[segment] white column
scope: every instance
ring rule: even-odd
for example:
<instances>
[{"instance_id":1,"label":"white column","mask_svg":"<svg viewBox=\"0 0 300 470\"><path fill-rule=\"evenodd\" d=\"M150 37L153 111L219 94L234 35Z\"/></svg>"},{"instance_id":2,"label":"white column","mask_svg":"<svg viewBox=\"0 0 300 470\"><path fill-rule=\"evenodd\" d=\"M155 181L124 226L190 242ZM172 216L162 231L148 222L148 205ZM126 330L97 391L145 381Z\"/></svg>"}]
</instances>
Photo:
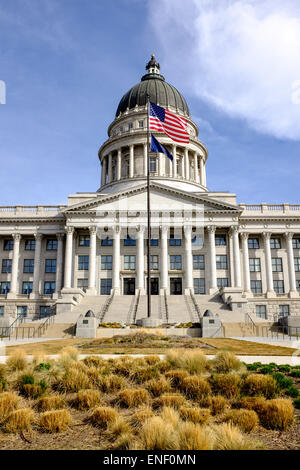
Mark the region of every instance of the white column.
<instances>
[{"instance_id":1,"label":"white column","mask_svg":"<svg viewBox=\"0 0 300 470\"><path fill-rule=\"evenodd\" d=\"M8 299L10 297L15 297L16 294L18 294L18 283L19 261L19 257L20 247L21 235L16 233L12 235L14 241L13 250L12 266L11 277L11 282L10 291L7 295Z\"/></svg>"},{"instance_id":2,"label":"white column","mask_svg":"<svg viewBox=\"0 0 300 470\"><path fill-rule=\"evenodd\" d=\"M162 228L161 226L161 247L160 254L161 252L160 261L160 295L164 294L164 291L169 291L168 284L168 233L169 231L167 226L163 226Z\"/></svg>"},{"instance_id":3,"label":"white column","mask_svg":"<svg viewBox=\"0 0 300 470\"><path fill-rule=\"evenodd\" d=\"M143 294L145 293L144 278L144 269L145 271L144 262L144 237L145 227L141 226L140 225L137 231L137 284L136 288Z\"/></svg>"},{"instance_id":4,"label":"white column","mask_svg":"<svg viewBox=\"0 0 300 470\"><path fill-rule=\"evenodd\" d=\"M177 163L176 154L176 145L172 145L172 150L173 158L172 167L171 167L173 171L173 177L176 178L177 178L177 166L176 161Z\"/></svg>"},{"instance_id":5,"label":"white column","mask_svg":"<svg viewBox=\"0 0 300 470\"><path fill-rule=\"evenodd\" d=\"M242 287L241 278L241 267L240 260L239 239L239 228L240 227L236 226L231 227L231 228L233 240L233 257L234 269L235 283L235 287L241 288Z\"/></svg>"},{"instance_id":6,"label":"white column","mask_svg":"<svg viewBox=\"0 0 300 470\"><path fill-rule=\"evenodd\" d=\"M96 295L96 241L96 228L95 226L91 226L89 227L90 237L89 259L89 269L88 288L87 293L91 295Z\"/></svg>"},{"instance_id":7,"label":"white column","mask_svg":"<svg viewBox=\"0 0 300 470\"><path fill-rule=\"evenodd\" d=\"M263 234L264 242L265 260L266 266L267 288L267 297L271 297L276 295L275 294L273 284L273 280L272 263L271 254L270 243L271 233L265 232Z\"/></svg>"},{"instance_id":8,"label":"white column","mask_svg":"<svg viewBox=\"0 0 300 470\"><path fill-rule=\"evenodd\" d=\"M185 279L186 283L185 290L185 294L187 295L192 291L193 293L193 280L192 271L193 267L192 252L192 242L191 238L192 228L189 226L185 226L184 228L185 246Z\"/></svg>"},{"instance_id":9,"label":"white column","mask_svg":"<svg viewBox=\"0 0 300 470\"><path fill-rule=\"evenodd\" d=\"M56 287L55 292L57 293L61 290L62 286L62 282L63 264L63 241L64 235L60 233L61 234L57 234L57 250L56 271Z\"/></svg>"},{"instance_id":10,"label":"white column","mask_svg":"<svg viewBox=\"0 0 300 470\"><path fill-rule=\"evenodd\" d=\"M234 269L233 255L233 251L232 234L230 230L229 230L228 234L229 244L229 258L230 276L230 286L233 287L235 286Z\"/></svg>"},{"instance_id":11,"label":"white column","mask_svg":"<svg viewBox=\"0 0 300 470\"><path fill-rule=\"evenodd\" d=\"M298 297L299 293L297 292L296 283L295 269L294 262L294 257L292 241L293 239L293 233L287 232L286 234L285 232L285 237L287 248L288 267L289 273L289 283L290 287L289 296L292 297Z\"/></svg>"},{"instance_id":12,"label":"white column","mask_svg":"<svg viewBox=\"0 0 300 470\"><path fill-rule=\"evenodd\" d=\"M196 152L194 152L194 178L195 182L199 183L199 179L198 164L198 156Z\"/></svg>"},{"instance_id":13,"label":"white column","mask_svg":"<svg viewBox=\"0 0 300 470\"><path fill-rule=\"evenodd\" d=\"M114 292L115 295L120 295L120 268L121 270L120 263L120 232L119 227L115 227L114 229L113 250L113 262L112 283L112 288Z\"/></svg>"},{"instance_id":14,"label":"white column","mask_svg":"<svg viewBox=\"0 0 300 470\"><path fill-rule=\"evenodd\" d=\"M146 142L143 146L143 152L144 168L144 176L147 176L147 145Z\"/></svg>"},{"instance_id":15,"label":"white column","mask_svg":"<svg viewBox=\"0 0 300 470\"><path fill-rule=\"evenodd\" d=\"M74 227L68 226L66 228L65 226L66 234L66 238L65 259L64 281L64 287L65 289L69 289L73 286L71 285L72 273L72 267L73 245L73 239Z\"/></svg>"},{"instance_id":16,"label":"white column","mask_svg":"<svg viewBox=\"0 0 300 470\"><path fill-rule=\"evenodd\" d=\"M189 169L190 171L189 161L188 150L187 146L184 150L185 167L185 177L188 181L189 180L190 174Z\"/></svg>"},{"instance_id":17,"label":"white column","mask_svg":"<svg viewBox=\"0 0 300 470\"><path fill-rule=\"evenodd\" d=\"M117 156L117 180L120 180L121 178L121 149L122 148L118 149Z\"/></svg>"},{"instance_id":18,"label":"white column","mask_svg":"<svg viewBox=\"0 0 300 470\"><path fill-rule=\"evenodd\" d=\"M34 265L33 284L32 297L38 297L40 293L39 291L40 277L41 252L42 238L42 234L34 234L36 242L35 244Z\"/></svg>"},{"instance_id":19,"label":"white column","mask_svg":"<svg viewBox=\"0 0 300 470\"><path fill-rule=\"evenodd\" d=\"M185 159L183 155L181 158L181 178L183 178L184 180L185 176Z\"/></svg>"},{"instance_id":20,"label":"white column","mask_svg":"<svg viewBox=\"0 0 300 470\"><path fill-rule=\"evenodd\" d=\"M101 176L102 180L102 185L105 185L106 183L107 164L107 157L105 156L103 156L102 163L102 172Z\"/></svg>"},{"instance_id":21,"label":"white column","mask_svg":"<svg viewBox=\"0 0 300 470\"><path fill-rule=\"evenodd\" d=\"M215 227L213 226L209 226L207 227L208 235L209 255L210 277L210 288L209 293L211 294L215 292L216 292L217 288L216 265L216 259L215 238Z\"/></svg>"},{"instance_id":22,"label":"white column","mask_svg":"<svg viewBox=\"0 0 300 470\"><path fill-rule=\"evenodd\" d=\"M200 184L204 186L205 186L205 182L204 167L204 160L202 155L198 156L200 157Z\"/></svg>"},{"instance_id":23,"label":"white column","mask_svg":"<svg viewBox=\"0 0 300 470\"><path fill-rule=\"evenodd\" d=\"M108 158L108 182L109 184L112 180L112 153L109 153Z\"/></svg>"},{"instance_id":24,"label":"white column","mask_svg":"<svg viewBox=\"0 0 300 470\"><path fill-rule=\"evenodd\" d=\"M132 178L133 178L134 172L134 146L132 145L130 145L130 152L129 169L129 177Z\"/></svg>"},{"instance_id":25,"label":"white column","mask_svg":"<svg viewBox=\"0 0 300 470\"><path fill-rule=\"evenodd\" d=\"M245 233L241 233L242 243L243 262L243 266L244 286L244 290L248 295L253 293L251 292L250 273L249 260L248 243L248 238L249 234L244 232Z\"/></svg>"},{"instance_id":26,"label":"white column","mask_svg":"<svg viewBox=\"0 0 300 470\"><path fill-rule=\"evenodd\" d=\"M163 160L162 155L160 152L158 155L158 174L159 176L163 176Z\"/></svg>"}]
</instances>

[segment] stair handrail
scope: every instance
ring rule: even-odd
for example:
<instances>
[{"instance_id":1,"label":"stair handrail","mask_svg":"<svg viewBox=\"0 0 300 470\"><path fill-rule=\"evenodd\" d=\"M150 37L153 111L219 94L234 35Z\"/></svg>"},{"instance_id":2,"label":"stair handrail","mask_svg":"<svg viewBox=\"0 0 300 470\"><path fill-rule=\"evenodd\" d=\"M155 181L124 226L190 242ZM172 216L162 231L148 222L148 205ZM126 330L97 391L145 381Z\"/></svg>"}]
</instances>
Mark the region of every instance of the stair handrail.
<instances>
[{"instance_id":1,"label":"stair handrail","mask_svg":"<svg viewBox=\"0 0 300 470\"><path fill-rule=\"evenodd\" d=\"M5 326L4 332L5 330L5 336L6 336L10 338L12 332L14 328L18 327L19 325L25 321L25 319L24 315L17 315L16 319L13 322L10 326L6 327Z\"/></svg>"},{"instance_id":2,"label":"stair handrail","mask_svg":"<svg viewBox=\"0 0 300 470\"><path fill-rule=\"evenodd\" d=\"M140 299L140 291L139 289L137 293L134 297L132 301L128 312L127 319L127 324L134 324L136 320L137 312L138 307Z\"/></svg>"},{"instance_id":3,"label":"stair handrail","mask_svg":"<svg viewBox=\"0 0 300 470\"><path fill-rule=\"evenodd\" d=\"M96 316L99 320L99 324L102 323L106 313L107 313L108 309L110 306L114 297L115 293L114 290L106 300L99 313L100 314L96 314Z\"/></svg>"},{"instance_id":4,"label":"stair handrail","mask_svg":"<svg viewBox=\"0 0 300 470\"><path fill-rule=\"evenodd\" d=\"M201 313L195 297L192 291L190 289L190 295L195 309L198 316L199 322L201 319Z\"/></svg>"},{"instance_id":5,"label":"stair handrail","mask_svg":"<svg viewBox=\"0 0 300 470\"><path fill-rule=\"evenodd\" d=\"M192 323L194 323L194 312L192 312L191 306L188 299L189 299L189 296L185 294L184 296L184 300L190 317Z\"/></svg>"},{"instance_id":6,"label":"stair handrail","mask_svg":"<svg viewBox=\"0 0 300 470\"><path fill-rule=\"evenodd\" d=\"M222 337L225 337L225 328L222 322L221 323L220 327L209 337L211 338L216 337L214 336L218 334L216 333L219 333L220 330L222 333Z\"/></svg>"},{"instance_id":7,"label":"stair handrail","mask_svg":"<svg viewBox=\"0 0 300 470\"><path fill-rule=\"evenodd\" d=\"M245 323L251 326L253 333L257 334L257 326L251 317L248 313L249 312L245 312Z\"/></svg>"},{"instance_id":8,"label":"stair handrail","mask_svg":"<svg viewBox=\"0 0 300 470\"><path fill-rule=\"evenodd\" d=\"M165 310L166 322L168 325L169 321L169 310L168 306L167 297L166 289L164 289L164 298Z\"/></svg>"},{"instance_id":9,"label":"stair handrail","mask_svg":"<svg viewBox=\"0 0 300 470\"><path fill-rule=\"evenodd\" d=\"M36 334L37 332L37 336L39 339L42 335L47 329L50 325L54 323L54 319L55 315L49 315L51 316L47 317L45 321L39 326L35 332Z\"/></svg>"}]
</instances>

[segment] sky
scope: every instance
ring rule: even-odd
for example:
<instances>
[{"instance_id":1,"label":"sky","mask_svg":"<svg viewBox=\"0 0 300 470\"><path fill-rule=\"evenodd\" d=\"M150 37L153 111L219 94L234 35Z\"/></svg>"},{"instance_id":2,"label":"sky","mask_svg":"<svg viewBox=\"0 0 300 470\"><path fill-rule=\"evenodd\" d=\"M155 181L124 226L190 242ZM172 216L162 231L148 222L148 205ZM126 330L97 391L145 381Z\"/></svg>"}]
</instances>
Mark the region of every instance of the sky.
<instances>
[{"instance_id":1,"label":"sky","mask_svg":"<svg viewBox=\"0 0 300 470\"><path fill-rule=\"evenodd\" d=\"M99 147L107 138L107 128L114 118L119 101L125 92L139 82L152 52L156 55L166 80L177 88L187 100L192 118L199 127L199 138L208 148L207 185L211 191L227 191L237 194L238 203L300 203L299 175L300 171L300 4L298 0L178 0L9 0L0 0L0 104L4 82L6 86L6 101L0 107L0 205L66 204L68 194L97 190L100 185L100 167L97 154Z\"/></svg>"}]
</instances>

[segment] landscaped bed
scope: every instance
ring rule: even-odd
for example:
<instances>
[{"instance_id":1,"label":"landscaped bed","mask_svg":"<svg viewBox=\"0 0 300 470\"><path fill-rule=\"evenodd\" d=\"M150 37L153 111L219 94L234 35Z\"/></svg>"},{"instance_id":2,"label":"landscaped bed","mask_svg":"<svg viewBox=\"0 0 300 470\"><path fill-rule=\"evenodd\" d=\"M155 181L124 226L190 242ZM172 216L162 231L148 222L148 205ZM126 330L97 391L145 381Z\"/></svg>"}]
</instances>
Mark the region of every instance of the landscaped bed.
<instances>
[{"instance_id":1,"label":"landscaped bed","mask_svg":"<svg viewBox=\"0 0 300 470\"><path fill-rule=\"evenodd\" d=\"M167 449L199 450L204 449L300 449L299 406L299 367L255 364L246 366L230 352L220 351L212 361L199 349L168 350L163 360L154 355L137 358L125 356L107 360L93 356L78 361L78 349L68 347L55 361L41 356L29 360L20 349L9 357L6 365L0 365L0 449Z\"/></svg>"}]
</instances>

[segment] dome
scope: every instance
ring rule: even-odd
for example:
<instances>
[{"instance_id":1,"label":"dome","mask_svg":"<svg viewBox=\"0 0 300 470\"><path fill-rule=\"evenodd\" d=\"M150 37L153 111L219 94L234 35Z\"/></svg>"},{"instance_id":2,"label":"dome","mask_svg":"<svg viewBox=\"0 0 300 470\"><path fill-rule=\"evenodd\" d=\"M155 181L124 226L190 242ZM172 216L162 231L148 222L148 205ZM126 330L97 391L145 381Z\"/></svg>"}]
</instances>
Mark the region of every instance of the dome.
<instances>
[{"instance_id":1,"label":"dome","mask_svg":"<svg viewBox=\"0 0 300 470\"><path fill-rule=\"evenodd\" d=\"M203 317L214 317L213 313L209 310L206 310L204 314L203 313Z\"/></svg>"},{"instance_id":2,"label":"dome","mask_svg":"<svg viewBox=\"0 0 300 470\"><path fill-rule=\"evenodd\" d=\"M90 310L89 309L85 315L86 318L93 317L95 317L94 313Z\"/></svg>"},{"instance_id":3,"label":"dome","mask_svg":"<svg viewBox=\"0 0 300 470\"><path fill-rule=\"evenodd\" d=\"M160 73L160 67L153 54L151 59L146 66L147 73L141 78L141 82L132 87L122 98L119 104L116 112L116 116L126 111L127 108L131 109L137 106L145 106L146 102L146 95L149 94L151 102L166 107L172 107L183 113L187 116L190 116L189 108L184 98L175 87L166 82L164 77Z\"/></svg>"}]
</instances>

